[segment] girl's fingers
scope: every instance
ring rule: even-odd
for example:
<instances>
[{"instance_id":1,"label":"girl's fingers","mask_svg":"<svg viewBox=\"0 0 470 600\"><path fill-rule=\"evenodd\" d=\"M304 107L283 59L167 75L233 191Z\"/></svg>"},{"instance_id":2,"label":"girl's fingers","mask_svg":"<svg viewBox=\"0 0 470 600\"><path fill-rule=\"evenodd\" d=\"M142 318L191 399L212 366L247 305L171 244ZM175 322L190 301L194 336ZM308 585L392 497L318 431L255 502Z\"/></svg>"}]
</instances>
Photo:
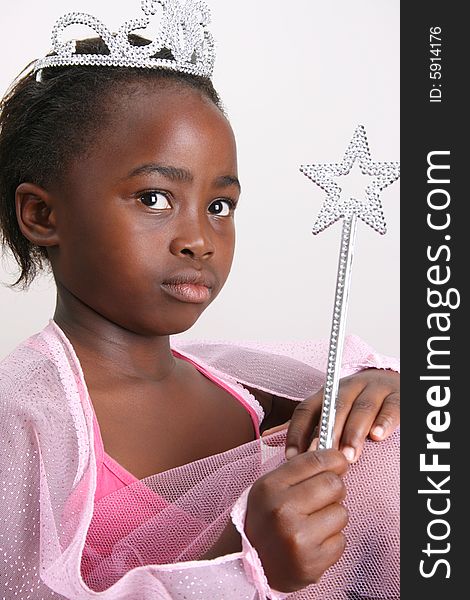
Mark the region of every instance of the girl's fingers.
<instances>
[{"instance_id":1,"label":"girl's fingers","mask_svg":"<svg viewBox=\"0 0 470 600\"><path fill-rule=\"evenodd\" d=\"M300 403L295 409L291 418L287 433L286 442L286 458L289 459L307 450L311 441L314 430L319 418L323 397L323 388L317 392L317 393Z\"/></svg>"},{"instance_id":2,"label":"girl's fingers","mask_svg":"<svg viewBox=\"0 0 470 600\"><path fill-rule=\"evenodd\" d=\"M365 440L369 436L377 441L384 439L391 434L399 422L399 394L395 392L390 394L383 400L384 392L379 393L372 387L368 387L358 396L351 409L342 432L339 444L339 448L350 462L356 462L361 454Z\"/></svg>"},{"instance_id":3,"label":"girl's fingers","mask_svg":"<svg viewBox=\"0 0 470 600\"><path fill-rule=\"evenodd\" d=\"M314 439L312 440L308 449L308 451L314 451L318 449L319 439L318 437L314 437ZM317 427L316 429L318 429Z\"/></svg>"},{"instance_id":4,"label":"girl's fingers","mask_svg":"<svg viewBox=\"0 0 470 600\"><path fill-rule=\"evenodd\" d=\"M264 437L275 433L284 430L288 428L290 423L290 420L282 424L271 428L264 431L261 435L261 437Z\"/></svg>"},{"instance_id":5,"label":"girl's fingers","mask_svg":"<svg viewBox=\"0 0 470 600\"><path fill-rule=\"evenodd\" d=\"M332 504L338 504L344 500L346 496L346 488L341 478L341 476L331 471L327 471L305 480L296 485L291 487L289 491L289 509L298 515L312 515ZM347 524L344 521L339 528L341 529Z\"/></svg>"},{"instance_id":6,"label":"girl's fingers","mask_svg":"<svg viewBox=\"0 0 470 600\"><path fill-rule=\"evenodd\" d=\"M261 477L258 482L262 480L277 491L299 485L317 476L321 473L328 471L340 476L344 475L349 466L343 455L336 450L329 449L315 452L307 452L300 454L289 461L282 464L273 471Z\"/></svg>"},{"instance_id":7,"label":"girl's fingers","mask_svg":"<svg viewBox=\"0 0 470 600\"><path fill-rule=\"evenodd\" d=\"M400 423L399 400L399 391L390 391L398 388L399 375L391 372L384 376L382 371L368 370L363 373L343 379L340 384L336 407L335 424L333 435L333 448L340 449L350 462L355 462L360 456L365 440L368 436L377 441L382 440L389 436ZM314 440L318 435L315 430L320 418L323 395L323 388L314 395L301 402L294 411L288 428L286 440L286 458L290 459L298 454L315 448ZM279 428L273 428L273 432Z\"/></svg>"},{"instance_id":8,"label":"girl's fingers","mask_svg":"<svg viewBox=\"0 0 470 600\"><path fill-rule=\"evenodd\" d=\"M367 387L367 383L352 377L344 380L340 382L336 404L335 423L333 433L333 447L341 450L345 447L344 453L349 462L353 462L354 446L344 447L348 444L341 444L344 433L348 425L349 419L353 408L359 400ZM364 436L367 436L374 419L378 411L378 406L372 417L367 424L367 428L364 428ZM361 419L357 422L361 423Z\"/></svg>"},{"instance_id":9,"label":"girl's fingers","mask_svg":"<svg viewBox=\"0 0 470 600\"><path fill-rule=\"evenodd\" d=\"M357 461L362 451L365 440L369 433L378 415L382 401L375 390L366 387L357 397L348 414L344 424L336 424L335 429L336 435L334 438L338 440L339 448L350 462Z\"/></svg>"},{"instance_id":10,"label":"girl's fingers","mask_svg":"<svg viewBox=\"0 0 470 600\"><path fill-rule=\"evenodd\" d=\"M380 441L386 439L396 428L399 424L400 420L400 396L399 392L393 392L386 397L381 408L379 413L372 426L369 434L371 438L376 441Z\"/></svg>"}]
</instances>

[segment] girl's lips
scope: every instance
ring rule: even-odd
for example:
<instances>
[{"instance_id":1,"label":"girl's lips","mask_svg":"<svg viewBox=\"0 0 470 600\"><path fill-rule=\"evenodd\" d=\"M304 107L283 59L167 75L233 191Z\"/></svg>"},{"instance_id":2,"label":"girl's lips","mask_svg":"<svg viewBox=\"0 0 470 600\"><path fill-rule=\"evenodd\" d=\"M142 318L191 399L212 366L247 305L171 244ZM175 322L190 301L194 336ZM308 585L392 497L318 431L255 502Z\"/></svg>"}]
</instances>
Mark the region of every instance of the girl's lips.
<instances>
[{"instance_id":1,"label":"girl's lips","mask_svg":"<svg viewBox=\"0 0 470 600\"><path fill-rule=\"evenodd\" d=\"M174 298L183 302L200 304L206 302L210 299L211 289L205 285L192 283L162 283L161 288L168 294Z\"/></svg>"}]
</instances>

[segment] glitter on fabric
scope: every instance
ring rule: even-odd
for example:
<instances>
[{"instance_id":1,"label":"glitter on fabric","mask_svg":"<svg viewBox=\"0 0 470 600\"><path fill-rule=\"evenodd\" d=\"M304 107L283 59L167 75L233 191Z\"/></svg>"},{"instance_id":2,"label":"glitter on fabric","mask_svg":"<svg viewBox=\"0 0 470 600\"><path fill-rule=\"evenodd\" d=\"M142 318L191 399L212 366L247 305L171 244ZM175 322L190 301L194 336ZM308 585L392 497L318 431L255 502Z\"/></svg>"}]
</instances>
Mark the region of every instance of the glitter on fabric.
<instances>
[{"instance_id":1,"label":"glitter on fabric","mask_svg":"<svg viewBox=\"0 0 470 600\"><path fill-rule=\"evenodd\" d=\"M43 331L25 342L0 363L1 516L0 535L0 598L20 600L81 599L130 600L157 600L201 598L208 600L253 600L280 597L269 588L255 549L245 543L242 551L210 560L198 560L214 542L231 517L236 526L243 529L246 491L258 477L283 462L285 433L277 433L222 453L138 481L109 495L94 504L97 472L93 436L93 413L81 367L70 343L53 321ZM361 460L351 468L346 478L350 519L346 532L348 545L342 559L325 573L319 583L289 596L296 600L313 599L346 600L364 598L391 600L399 599L399 497L398 476L399 432L384 443L367 443ZM252 343L242 344L174 343L174 347L215 374L255 387L258 379L263 389L301 399L318 388L324 363L324 343L282 344L270 347ZM394 362L379 356L356 337L345 339L345 375L365 367L394 368ZM97 516L110 525L104 530L96 526Z\"/></svg>"}]
</instances>

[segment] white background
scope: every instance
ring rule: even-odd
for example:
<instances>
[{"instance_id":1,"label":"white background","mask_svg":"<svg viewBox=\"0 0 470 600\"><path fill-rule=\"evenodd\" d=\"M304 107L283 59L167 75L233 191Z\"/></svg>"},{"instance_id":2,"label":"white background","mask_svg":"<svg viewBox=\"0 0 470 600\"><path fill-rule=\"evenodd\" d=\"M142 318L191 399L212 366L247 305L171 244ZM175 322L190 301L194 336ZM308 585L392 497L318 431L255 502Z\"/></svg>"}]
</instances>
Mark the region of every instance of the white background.
<instances>
[{"instance_id":1,"label":"white background","mask_svg":"<svg viewBox=\"0 0 470 600\"><path fill-rule=\"evenodd\" d=\"M244 189L237 213L237 246L233 270L224 290L185 337L279 340L329 336L341 227L339 222L316 237L310 231L325 194L297 170L301 164L340 161L357 124L365 125L373 161L399 161L399 0L289 0L209 0L213 18L211 29L218 43L214 82L224 102L237 138L239 153L239 175ZM347 328L384 353L399 356L399 181L381 193L389 233L382 237L359 222ZM0 31L0 94L28 62L49 52L51 25L66 11L90 12L115 30L123 21L140 15L140 0L17 0L2 3ZM28 292L12 291L4 285L13 281L14 264L7 260L0 269L0 359L23 339L42 328L53 314L55 291L51 277L41 277ZM357 194L368 182L368 178L348 177L346 189Z\"/></svg>"}]
</instances>

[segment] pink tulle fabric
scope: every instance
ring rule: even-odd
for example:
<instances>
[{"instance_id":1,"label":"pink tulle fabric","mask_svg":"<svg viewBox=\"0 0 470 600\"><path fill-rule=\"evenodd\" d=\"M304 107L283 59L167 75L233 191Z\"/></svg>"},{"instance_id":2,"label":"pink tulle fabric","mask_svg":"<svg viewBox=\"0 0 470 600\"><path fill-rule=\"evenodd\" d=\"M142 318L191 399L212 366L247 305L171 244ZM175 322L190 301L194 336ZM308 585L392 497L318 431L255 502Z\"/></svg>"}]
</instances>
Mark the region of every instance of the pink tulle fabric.
<instances>
[{"instance_id":1,"label":"pink tulle fabric","mask_svg":"<svg viewBox=\"0 0 470 600\"><path fill-rule=\"evenodd\" d=\"M210 600L276 599L287 596L269 588L260 559L243 532L248 491L257 478L284 462L285 433L278 433L225 452L125 485L94 501L97 487L97 459L95 455L93 410L81 368L70 342L53 321L43 331L22 344L0 364L0 468L2 483L0 542L2 565L0 572L0 598L25 600L74 599L147 600L200 598ZM367 443L361 460L346 475L350 521L346 530L348 546L341 559L325 573L320 582L293 594L288 598L350 600L362 598L391 600L399 598L399 432L383 443ZM243 384L300 401L322 386L327 345L326 341L271 345L218 342L174 342L173 348L244 396ZM345 340L344 375L368 367L397 369L396 361L376 354L358 338L351 336ZM243 551L210 560L201 560L231 519L242 535Z\"/></svg>"}]
</instances>

